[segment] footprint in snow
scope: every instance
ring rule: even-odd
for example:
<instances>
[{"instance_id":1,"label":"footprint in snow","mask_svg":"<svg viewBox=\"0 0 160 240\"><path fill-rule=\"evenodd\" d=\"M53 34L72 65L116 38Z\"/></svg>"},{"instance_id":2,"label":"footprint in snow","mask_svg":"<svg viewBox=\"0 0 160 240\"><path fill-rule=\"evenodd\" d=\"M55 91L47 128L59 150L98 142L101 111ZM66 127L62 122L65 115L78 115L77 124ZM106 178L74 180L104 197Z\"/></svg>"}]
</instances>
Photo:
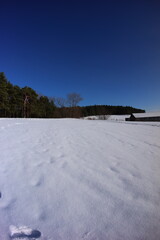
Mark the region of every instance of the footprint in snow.
<instances>
[{"instance_id":1,"label":"footprint in snow","mask_svg":"<svg viewBox=\"0 0 160 240\"><path fill-rule=\"evenodd\" d=\"M58 159L66 157L65 156L65 154L61 153L60 152L57 156Z\"/></svg>"},{"instance_id":2,"label":"footprint in snow","mask_svg":"<svg viewBox=\"0 0 160 240\"><path fill-rule=\"evenodd\" d=\"M91 232L85 232L82 237L82 239L85 239L89 237L90 233Z\"/></svg>"},{"instance_id":3,"label":"footprint in snow","mask_svg":"<svg viewBox=\"0 0 160 240\"><path fill-rule=\"evenodd\" d=\"M68 163L67 162L63 162L60 167L64 169L65 168L67 167Z\"/></svg>"},{"instance_id":4,"label":"footprint in snow","mask_svg":"<svg viewBox=\"0 0 160 240\"><path fill-rule=\"evenodd\" d=\"M34 215L35 219L37 220L44 221L46 219L46 215L45 211L41 210L42 209L37 209L37 210Z\"/></svg>"},{"instance_id":5,"label":"footprint in snow","mask_svg":"<svg viewBox=\"0 0 160 240\"><path fill-rule=\"evenodd\" d=\"M13 225L12 224L9 228L9 235L11 239L33 239L40 238L41 234L42 233L38 230L32 229L26 226L21 226L17 227Z\"/></svg>"},{"instance_id":6,"label":"footprint in snow","mask_svg":"<svg viewBox=\"0 0 160 240\"><path fill-rule=\"evenodd\" d=\"M52 164L56 162L56 160L52 157L51 157L48 162L50 164Z\"/></svg>"},{"instance_id":7,"label":"footprint in snow","mask_svg":"<svg viewBox=\"0 0 160 240\"><path fill-rule=\"evenodd\" d=\"M141 175L137 172L130 172L130 175L135 178L141 179Z\"/></svg>"},{"instance_id":8,"label":"footprint in snow","mask_svg":"<svg viewBox=\"0 0 160 240\"><path fill-rule=\"evenodd\" d=\"M44 180L42 176L34 176L34 178L32 178L30 184L35 187L36 187L40 186L43 182Z\"/></svg>"},{"instance_id":9,"label":"footprint in snow","mask_svg":"<svg viewBox=\"0 0 160 240\"><path fill-rule=\"evenodd\" d=\"M33 166L36 167L34 168L40 167L45 163L42 162L37 162L36 164L35 162Z\"/></svg>"},{"instance_id":10,"label":"footprint in snow","mask_svg":"<svg viewBox=\"0 0 160 240\"><path fill-rule=\"evenodd\" d=\"M15 202L17 200L15 198L7 199L3 198L5 199L1 199L0 204L0 209L2 209L6 210L10 209Z\"/></svg>"},{"instance_id":11,"label":"footprint in snow","mask_svg":"<svg viewBox=\"0 0 160 240\"><path fill-rule=\"evenodd\" d=\"M98 240L98 239L95 235L95 233L91 231L89 231L85 232L82 236L82 239L85 240L91 239Z\"/></svg>"},{"instance_id":12,"label":"footprint in snow","mask_svg":"<svg viewBox=\"0 0 160 240\"><path fill-rule=\"evenodd\" d=\"M120 172L116 169L118 168L113 167L109 167L109 169L113 172L118 173Z\"/></svg>"},{"instance_id":13,"label":"footprint in snow","mask_svg":"<svg viewBox=\"0 0 160 240\"><path fill-rule=\"evenodd\" d=\"M46 148L42 150L42 153L46 153L50 151L48 150L50 149Z\"/></svg>"},{"instance_id":14,"label":"footprint in snow","mask_svg":"<svg viewBox=\"0 0 160 240\"><path fill-rule=\"evenodd\" d=\"M66 156L63 154L59 154L56 156L52 157L48 160L48 164L52 164L57 163L61 165L62 165L61 160Z\"/></svg>"}]
</instances>

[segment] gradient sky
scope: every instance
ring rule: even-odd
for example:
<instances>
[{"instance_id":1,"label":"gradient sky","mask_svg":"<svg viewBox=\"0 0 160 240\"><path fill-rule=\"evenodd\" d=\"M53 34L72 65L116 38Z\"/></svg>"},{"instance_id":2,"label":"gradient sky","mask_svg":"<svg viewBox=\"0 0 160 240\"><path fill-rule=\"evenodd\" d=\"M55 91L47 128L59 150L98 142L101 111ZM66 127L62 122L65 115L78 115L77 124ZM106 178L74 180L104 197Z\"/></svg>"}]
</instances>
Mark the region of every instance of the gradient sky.
<instances>
[{"instance_id":1,"label":"gradient sky","mask_svg":"<svg viewBox=\"0 0 160 240\"><path fill-rule=\"evenodd\" d=\"M148 110L160 110L160 1L152 0L75 0L51 0L34 0L6 1L0 0L0 71L5 72L7 79L11 82L21 87L30 86L38 92L48 96L65 97L68 93L75 92L80 93L84 99L80 105L104 104L115 105L128 105Z\"/></svg>"}]
</instances>

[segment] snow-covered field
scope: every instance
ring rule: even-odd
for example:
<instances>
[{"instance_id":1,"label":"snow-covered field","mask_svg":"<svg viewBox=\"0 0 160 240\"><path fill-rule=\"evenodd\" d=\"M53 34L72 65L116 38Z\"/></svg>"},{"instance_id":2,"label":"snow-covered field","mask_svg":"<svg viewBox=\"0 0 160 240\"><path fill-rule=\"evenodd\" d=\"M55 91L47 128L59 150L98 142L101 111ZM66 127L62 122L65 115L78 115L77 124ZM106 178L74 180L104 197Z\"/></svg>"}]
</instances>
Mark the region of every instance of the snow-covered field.
<instances>
[{"instance_id":1,"label":"snow-covered field","mask_svg":"<svg viewBox=\"0 0 160 240\"><path fill-rule=\"evenodd\" d=\"M7 240L9 232L10 225L19 226L24 225L41 232L41 239L46 240L160 240L160 123L138 123L113 121L94 121L67 119L62 120L18 119L0 119L0 190L1 194L0 203L0 240Z\"/></svg>"}]
</instances>

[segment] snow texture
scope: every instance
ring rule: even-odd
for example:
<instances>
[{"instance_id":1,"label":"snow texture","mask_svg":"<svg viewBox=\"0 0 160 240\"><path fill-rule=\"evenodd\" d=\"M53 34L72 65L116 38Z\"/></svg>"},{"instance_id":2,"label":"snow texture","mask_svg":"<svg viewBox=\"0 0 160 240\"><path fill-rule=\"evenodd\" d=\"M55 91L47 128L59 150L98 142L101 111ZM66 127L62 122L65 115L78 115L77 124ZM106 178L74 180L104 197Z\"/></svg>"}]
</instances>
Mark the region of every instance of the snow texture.
<instances>
[{"instance_id":1,"label":"snow texture","mask_svg":"<svg viewBox=\"0 0 160 240\"><path fill-rule=\"evenodd\" d=\"M45 119L0 119L0 190L1 194L0 203L0 240L8 240L10 226L27 226L32 229L38 229L41 233L40 240L160 240L160 123L137 123L118 121L94 121L67 119ZM10 227L10 234L16 232L18 228Z\"/></svg>"},{"instance_id":2,"label":"snow texture","mask_svg":"<svg viewBox=\"0 0 160 240\"><path fill-rule=\"evenodd\" d=\"M29 239L33 238L31 239L39 238L41 235L41 233L37 230L32 229L26 226L23 226L17 227L13 225L11 225L9 229L10 229L10 238L14 239L17 238L31 238Z\"/></svg>"}]
</instances>

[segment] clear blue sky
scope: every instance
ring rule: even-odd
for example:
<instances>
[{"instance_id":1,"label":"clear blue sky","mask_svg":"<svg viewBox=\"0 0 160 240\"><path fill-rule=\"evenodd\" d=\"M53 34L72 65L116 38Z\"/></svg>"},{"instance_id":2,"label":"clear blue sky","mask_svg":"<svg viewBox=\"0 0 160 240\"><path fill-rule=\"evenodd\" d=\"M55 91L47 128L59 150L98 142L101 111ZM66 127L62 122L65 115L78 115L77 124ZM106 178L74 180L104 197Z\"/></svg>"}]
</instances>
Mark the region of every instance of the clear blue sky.
<instances>
[{"instance_id":1,"label":"clear blue sky","mask_svg":"<svg viewBox=\"0 0 160 240\"><path fill-rule=\"evenodd\" d=\"M74 0L31 0L10 1L2 0L0 6L0 71L5 72L7 79L13 83L22 87L26 85L47 96L64 97L69 93L74 92L80 93L84 99L80 105L104 104L117 105L128 105L145 109L150 110L160 109L160 1L152 0Z\"/></svg>"}]
</instances>

